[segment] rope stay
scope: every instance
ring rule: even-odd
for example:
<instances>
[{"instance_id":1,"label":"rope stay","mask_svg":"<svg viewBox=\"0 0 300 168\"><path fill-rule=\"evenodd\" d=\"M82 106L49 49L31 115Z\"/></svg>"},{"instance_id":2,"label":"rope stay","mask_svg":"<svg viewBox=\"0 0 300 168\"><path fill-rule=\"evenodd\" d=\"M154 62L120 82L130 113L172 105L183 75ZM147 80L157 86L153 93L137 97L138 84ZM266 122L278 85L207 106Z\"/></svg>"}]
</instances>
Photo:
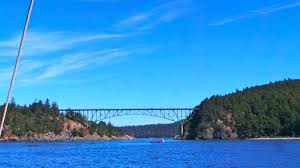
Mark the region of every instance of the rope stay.
<instances>
[{"instance_id":1,"label":"rope stay","mask_svg":"<svg viewBox=\"0 0 300 168\"><path fill-rule=\"evenodd\" d=\"M18 53L12 76L8 93L4 110L2 118L2 120L0 128L0 139L1 137L3 128L5 120L5 119L7 112L9 102L11 94L15 79L16 73L17 72L19 63L22 50L24 41L28 26L32 10L34 2L34 0L31 0L27 15L27 16L21 39L21 41L19 47Z\"/></svg>"}]
</instances>

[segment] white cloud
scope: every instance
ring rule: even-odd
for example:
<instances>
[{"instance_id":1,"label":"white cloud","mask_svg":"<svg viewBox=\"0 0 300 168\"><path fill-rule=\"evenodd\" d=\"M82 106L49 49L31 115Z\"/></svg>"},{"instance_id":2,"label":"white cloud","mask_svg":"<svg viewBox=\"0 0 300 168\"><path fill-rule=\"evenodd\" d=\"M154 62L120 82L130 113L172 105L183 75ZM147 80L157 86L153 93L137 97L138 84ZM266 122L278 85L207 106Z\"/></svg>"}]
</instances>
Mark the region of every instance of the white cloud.
<instances>
[{"instance_id":1,"label":"white cloud","mask_svg":"<svg viewBox=\"0 0 300 168\"><path fill-rule=\"evenodd\" d=\"M104 53L116 54L116 50L108 50L93 52L95 51L84 51L80 48L72 55L68 49L73 49L75 47L89 44L94 41L122 38L131 36L127 34L87 34L63 32L52 32L30 31L25 38L25 43L19 67L17 75L17 80L23 83L29 83L35 80L42 80L64 74L66 72L83 68L92 63L89 62L98 60L103 62L104 57L108 58ZM8 82L12 74L15 57L17 53L20 39L18 35L12 38L0 41L0 60L2 65L0 71L0 83ZM35 55L43 55L51 53L50 57L45 58L41 57L29 57ZM120 55L125 53L119 53ZM61 57L58 55L64 55ZM101 55L103 58L100 59Z\"/></svg>"},{"instance_id":2,"label":"white cloud","mask_svg":"<svg viewBox=\"0 0 300 168\"><path fill-rule=\"evenodd\" d=\"M122 28L125 27L125 28L128 27L133 26L140 23L141 22L145 21L146 20L151 16L151 12L146 12L144 13L140 13L136 15L130 17L119 22L116 26L121 28L122 26Z\"/></svg>"},{"instance_id":3,"label":"white cloud","mask_svg":"<svg viewBox=\"0 0 300 168\"><path fill-rule=\"evenodd\" d=\"M12 73L13 67L7 67L9 68L4 68L0 69L0 83L2 83L10 78L10 76Z\"/></svg>"},{"instance_id":4,"label":"white cloud","mask_svg":"<svg viewBox=\"0 0 300 168\"><path fill-rule=\"evenodd\" d=\"M148 53L153 50L149 48L127 49L115 48L117 49L111 49L96 51L80 52L71 54L63 55L59 57L56 57L50 60L44 61L25 60L21 62L18 74L17 79L20 85L25 86L61 76L70 73L74 73L91 69L99 67L113 62L118 60L123 57L132 55L137 53L142 54ZM13 66L5 69L0 70L1 79L0 80L2 82L8 82L12 72Z\"/></svg>"},{"instance_id":5,"label":"white cloud","mask_svg":"<svg viewBox=\"0 0 300 168\"><path fill-rule=\"evenodd\" d=\"M264 7L256 10L252 10L238 15L225 18L217 22L208 25L213 26L220 26L231 23L240 21L241 20L257 16L262 15L267 15L273 13L290 9L300 7L300 1L297 1L297 2L286 4L277 4L270 6Z\"/></svg>"},{"instance_id":6,"label":"white cloud","mask_svg":"<svg viewBox=\"0 0 300 168\"><path fill-rule=\"evenodd\" d=\"M188 9L183 4L187 3L188 0L182 1L184 0L175 0L173 1L164 3L156 7L149 10L150 11L145 11L129 17L117 23L114 27L119 28L117 29L135 28L139 30L143 30L148 29L155 27L155 26L163 23L167 23L179 18L186 13Z\"/></svg>"},{"instance_id":7,"label":"white cloud","mask_svg":"<svg viewBox=\"0 0 300 168\"><path fill-rule=\"evenodd\" d=\"M49 64L51 62L45 61L40 61L28 60L24 60L22 61L21 61L18 69L17 78L21 77L21 78L30 76L34 74L37 70L42 68ZM0 79L1 83L2 83L11 79L12 74L14 67L14 65L10 65L5 68L0 69Z\"/></svg>"},{"instance_id":8,"label":"white cloud","mask_svg":"<svg viewBox=\"0 0 300 168\"><path fill-rule=\"evenodd\" d=\"M90 42L103 40L114 39L125 38L131 35L125 34L84 34L80 33L60 32L50 32L30 31L26 36L25 40L24 45L23 55L39 55L57 51L69 49L80 44ZM0 57L16 56L16 55L20 40L20 36L16 36L9 39L4 40L0 41Z\"/></svg>"},{"instance_id":9,"label":"white cloud","mask_svg":"<svg viewBox=\"0 0 300 168\"><path fill-rule=\"evenodd\" d=\"M105 64L109 64L119 60L120 58L138 53L139 54L144 54L152 51L153 50L148 48L128 49L121 48L109 49L97 49L85 48L85 46L95 46L99 42L105 40L121 39L129 37L135 34L116 33L112 34L106 33L82 33L58 31L46 31L30 30L26 36L20 64L16 79L20 86L29 85L38 82L43 81L65 75L68 73L73 73L94 68L99 67ZM0 61L6 64L0 68L0 82L8 83L12 73L14 60L18 50L20 39L20 35L15 35L10 38L4 39L0 39ZM159 22L167 22L176 18L171 15L172 11L164 4L155 9L158 13ZM139 23L155 16L156 14L150 12L143 15L136 16L126 21L124 20L122 24L130 27L134 22ZM168 9L167 11L163 11L163 9ZM68 80L67 76L64 80ZM151 19L149 22L156 19Z\"/></svg>"},{"instance_id":10,"label":"white cloud","mask_svg":"<svg viewBox=\"0 0 300 168\"><path fill-rule=\"evenodd\" d=\"M167 23L172 21L180 17L184 13L181 11L170 11L166 13L165 13L156 19L138 28L138 29L143 30L151 29L152 28L162 23Z\"/></svg>"},{"instance_id":11,"label":"white cloud","mask_svg":"<svg viewBox=\"0 0 300 168\"><path fill-rule=\"evenodd\" d=\"M128 55L132 53L131 51L125 51L121 49L112 49L108 50L89 52L82 52L65 55L49 60L45 61L41 61L27 60L22 61L19 67L19 71L17 75L17 79L23 84L29 84L43 80L56 77L72 71L83 70L86 68L90 68L94 65L96 67L114 59L118 57L124 56ZM14 66L9 67L0 69L1 81L2 83L9 80L12 73Z\"/></svg>"}]
</instances>

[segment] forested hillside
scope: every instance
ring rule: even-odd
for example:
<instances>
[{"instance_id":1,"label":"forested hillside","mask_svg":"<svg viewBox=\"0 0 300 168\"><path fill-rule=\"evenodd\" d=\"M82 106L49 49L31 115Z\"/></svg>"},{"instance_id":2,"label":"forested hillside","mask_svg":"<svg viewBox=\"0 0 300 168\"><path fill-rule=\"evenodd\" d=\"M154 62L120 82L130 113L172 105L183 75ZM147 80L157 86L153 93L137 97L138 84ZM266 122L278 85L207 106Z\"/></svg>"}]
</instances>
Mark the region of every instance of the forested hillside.
<instances>
[{"instance_id":1,"label":"forested hillside","mask_svg":"<svg viewBox=\"0 0 300 168\"><path fill-rule=\"evenodd\" d=\"M44 104L42 101L35 102L28 106L26 105L22 106L16 104L13 99L9 105L9 106L5 122L5 125L11 127L12 133L18 136L22 136L26 134L26 133L30 131L40 133L47 131L53 132L57 134L61 132L63 128L64 116L59 113L58 105L55 103L50 104L49 100L46 100ZM0 116L2 120L2 113L3 115L4 104L0 108Z\"/></svg>"},{"instance_id":2,"label":"forested hillside","mask_svg":"<svg viewBox=\"0 0 300 168\"><path fill-rule=\"evenodd\" d=\"M121 130L127 134L136 138L174 138L175 136L180 134L180 124L178 123L172 123L170 124L156 124L137 126L131 126L119 127Z\"/></svg>"},{"instance_id":3,"label":"forested hillside","mask_svg":"<svg viewBox=\"0 0 300 168\"><path fill-rule=\"evenodd\" d=\"M276 82L261 86L257 86L223 96L213 96L209 99L205 99L202 103L195 108L185 124L185 139L221 139L244 138L267 137L290 136L300 136L300 80L284 80L286 81Z\"/></svg>"},{"instance_id":4,"label":"forested hillside","mask_svg":"<svg viewBox=\"0 0 300 168\"><path fill-rule=\"evenodd\" d=\"M58 106L55 102L50 104L49 100L44 101L39 101L35 102L28 106L26 105L23 106L17 105L13 99L9 105L8 111L5 122L4 133L4 137L16 137L21 138L25 140L27 139L34 140L31 138L35 137L36 140L42 139L53 140L51 139L64 140L71 139L75 137L79 137L83 138L86 137L90 139L99 139L102 137L107 137L108 140L110 137L115 136L114 138L125 135L122 131L108 123L101 122L97 123L89 120L83 116L77 113L70 111L65 114L60 113ZM0 117L2 117L4 106L3 104L0 108ZM43 136L47 134L47 137Z\"/></svg>"}]
</instances>

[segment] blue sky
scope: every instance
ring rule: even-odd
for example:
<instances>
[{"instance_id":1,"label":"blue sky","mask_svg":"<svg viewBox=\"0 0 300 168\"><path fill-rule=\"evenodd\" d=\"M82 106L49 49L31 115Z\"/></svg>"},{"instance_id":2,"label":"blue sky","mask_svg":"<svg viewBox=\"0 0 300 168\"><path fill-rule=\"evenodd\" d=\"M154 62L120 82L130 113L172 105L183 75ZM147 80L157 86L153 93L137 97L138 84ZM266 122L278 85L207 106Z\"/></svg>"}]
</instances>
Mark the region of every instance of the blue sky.
<instances>
[{"instance_id":1,"label":"blue sky","mask_svg":"<svg viewBox=\"0 0 300 168\"><path fill-rule=\"evenodd\" d=\"M138 107L193 107L201 102L205 98L217 94L223 94L249 86L261 84L286 78L300 78L300 59L299 55L300 33L300 1L294 0L251 0L246 1L234 0L221 1L215 0L154 0L150 1L132 0L70 0L66 1L50 0L36 0L24 46L21 62L13 92L13 96L18 104L28 104L38 99L49 99L57 102L61 108L115 108ZM25 19L29 1L12 0L3 2L0 7L1 14L0 19L0 101L4 102L17 51L18 44ZM117 118L110 121L116 125L128 125L167 122L159 119L137 116Z\"/></svg>"}]
</instances>

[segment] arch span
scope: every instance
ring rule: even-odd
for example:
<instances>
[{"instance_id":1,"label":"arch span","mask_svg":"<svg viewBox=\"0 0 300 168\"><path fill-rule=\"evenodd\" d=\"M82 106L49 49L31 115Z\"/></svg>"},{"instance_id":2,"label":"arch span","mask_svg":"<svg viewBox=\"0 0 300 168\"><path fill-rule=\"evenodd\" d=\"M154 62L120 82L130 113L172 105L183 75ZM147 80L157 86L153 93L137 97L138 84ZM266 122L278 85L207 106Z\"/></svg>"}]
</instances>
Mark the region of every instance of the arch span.
<instances>
[{"instance_id":1,"label":"arch span","mask_svg":"<svg viewBox=\"0 0 300 168\"><path fill-rule=\"evenodd\" d=\"M193 108L130 108L126 109L63 109L59 112L66 113L70 111L74 112L79 113L84 116L89 120L97 122L116 117L132 115L139 115L156 117L165 119L174 122L180 121L186 119L188 115L192 112Z\"/></svg>"}]
</instances>

